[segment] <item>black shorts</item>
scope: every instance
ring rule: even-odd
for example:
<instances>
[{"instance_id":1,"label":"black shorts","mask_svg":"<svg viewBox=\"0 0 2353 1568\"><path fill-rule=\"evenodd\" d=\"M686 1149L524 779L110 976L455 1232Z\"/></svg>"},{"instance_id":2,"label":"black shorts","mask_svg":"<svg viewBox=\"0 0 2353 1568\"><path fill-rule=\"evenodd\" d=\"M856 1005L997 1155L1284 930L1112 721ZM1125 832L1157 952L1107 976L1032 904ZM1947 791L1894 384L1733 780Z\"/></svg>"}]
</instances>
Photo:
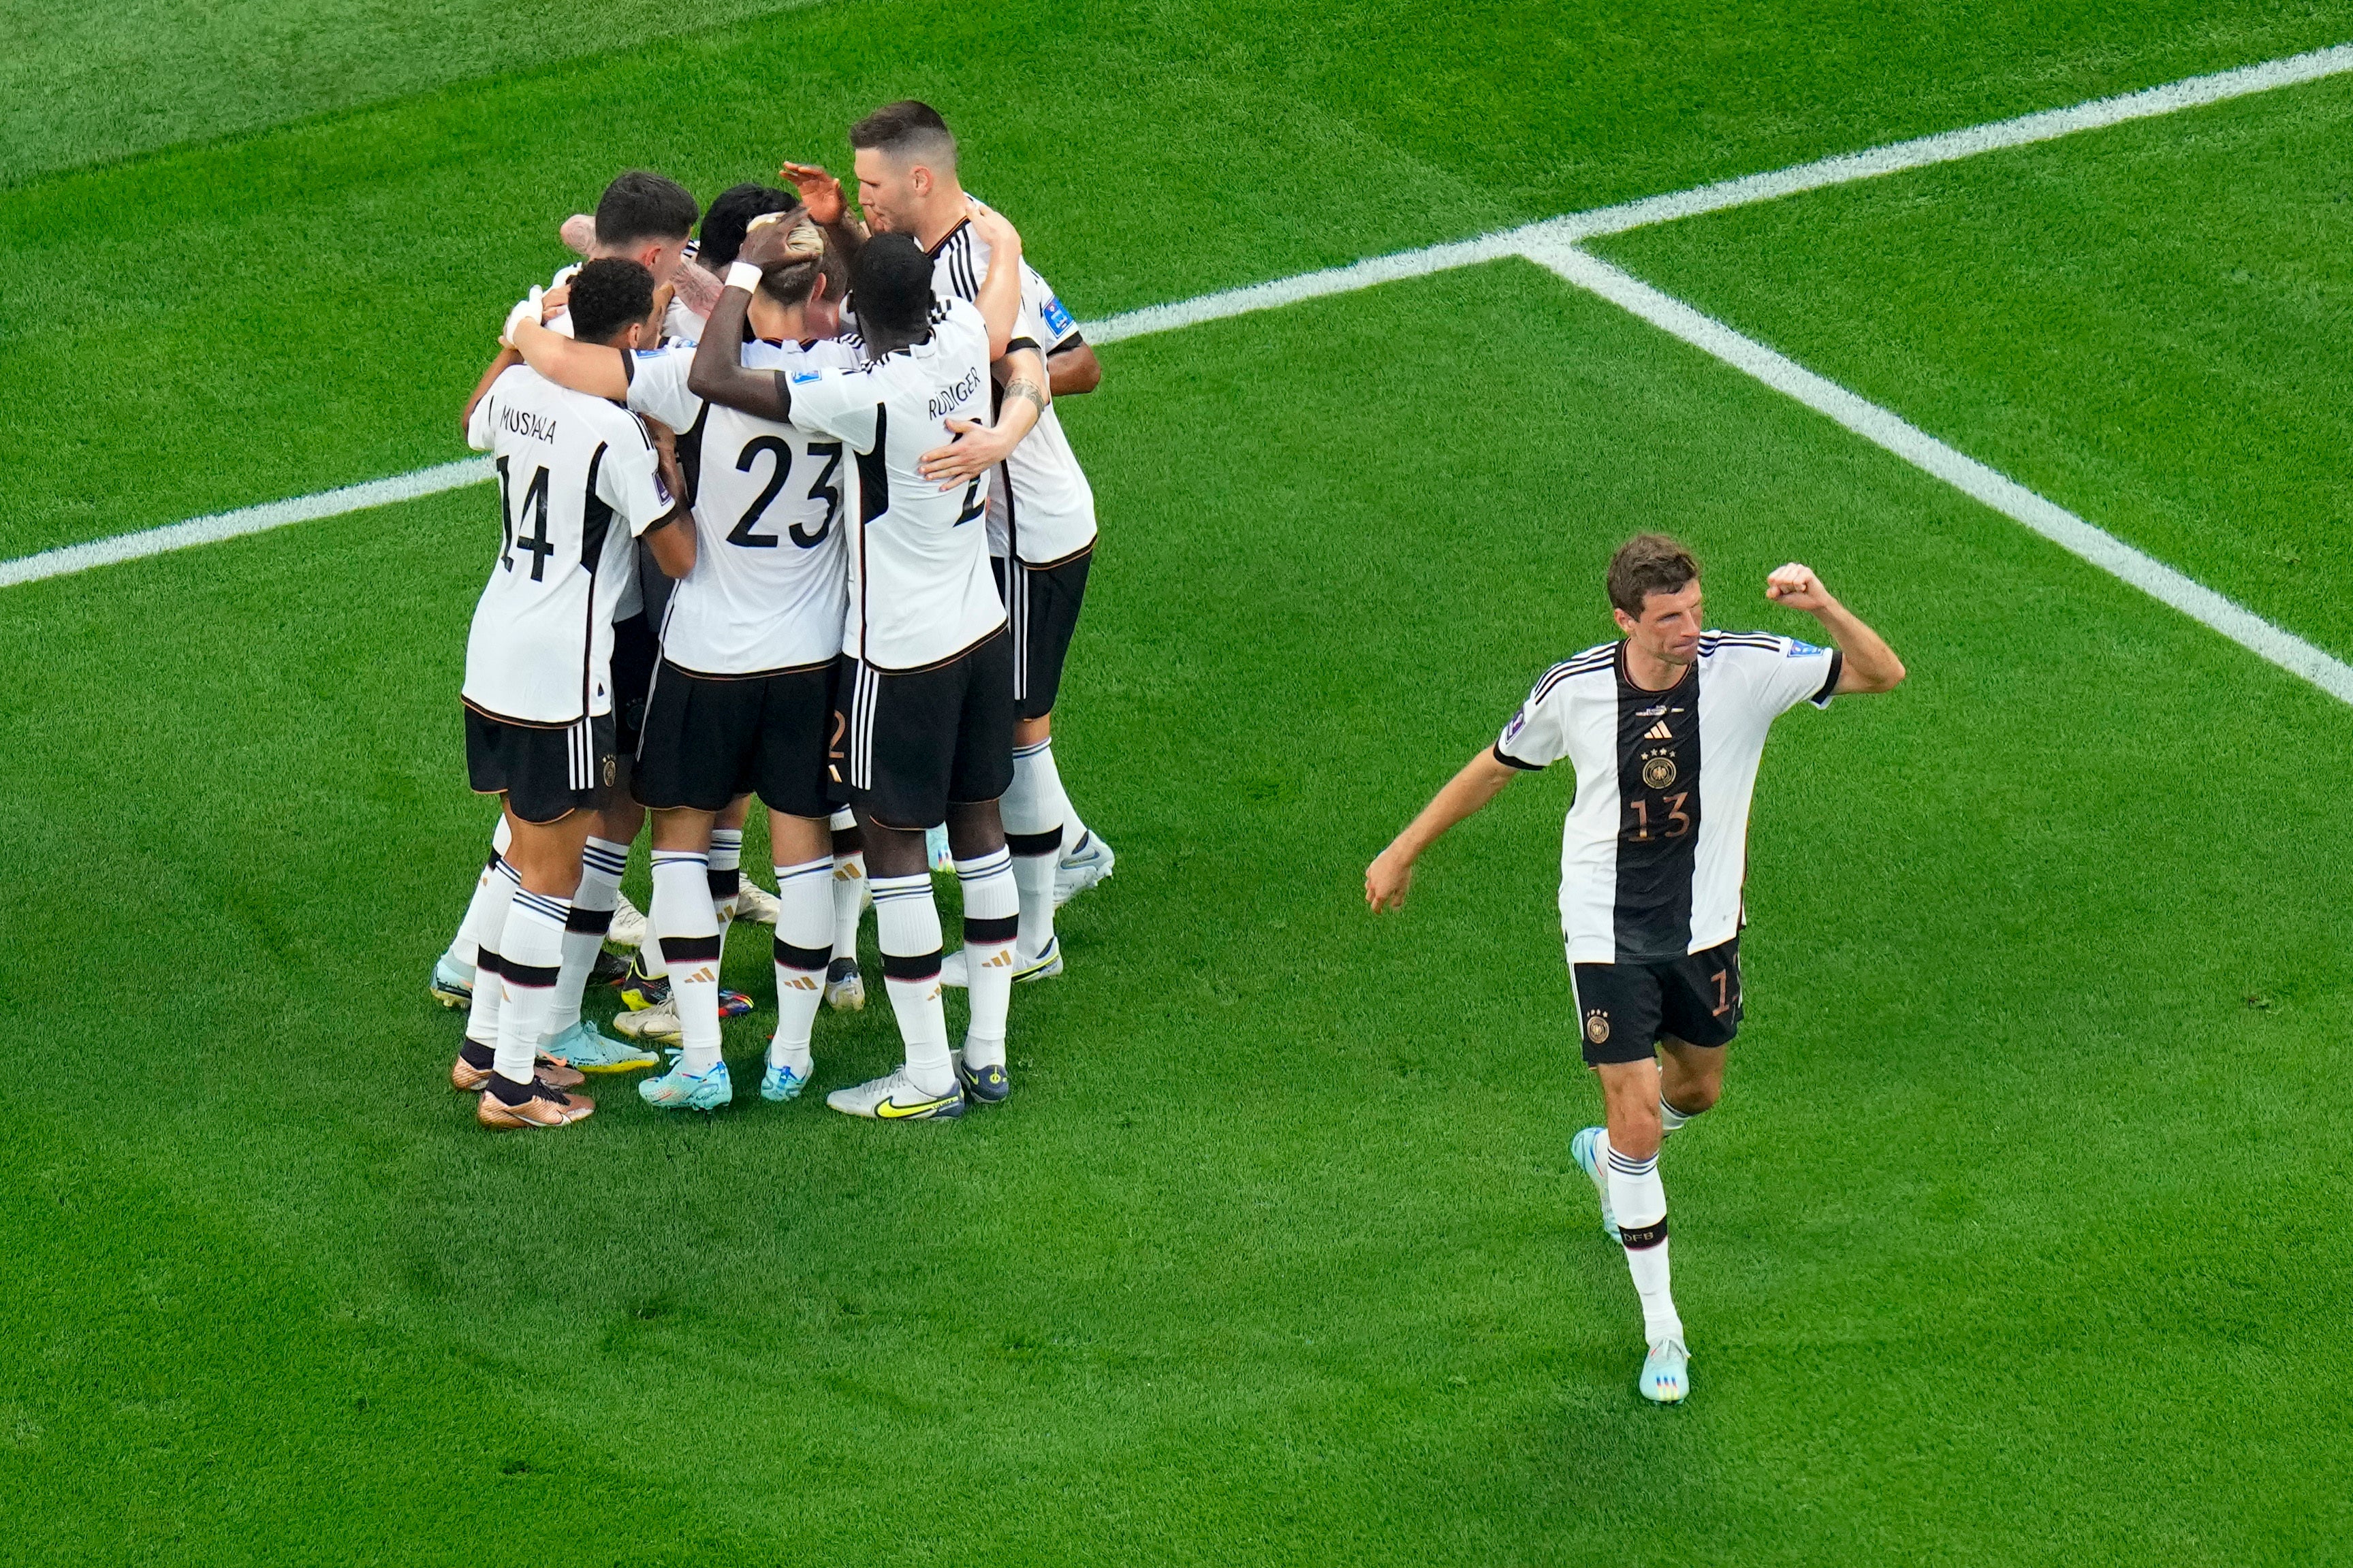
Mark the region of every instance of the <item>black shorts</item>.
<instances>
[{"instance_id":1,"label":"black shorts","mask_svg":"<svg viewBox=\"0 0 2353 1568\"><path fill-rule=\"evenodd\" d=\"M515 816L533 824L551 824L576 810L599 810L605 805L617 772L615 722L611 715L597 716L584 725L548 727L522 724L490 716L468 705L465 710L467 759L470 787L480 795L503 794Z\"/></svg>"},{"instance_id":2,"label":"black shorts","mask_svg":"<svg viewBox=\"0 0 2353 1568\"><path fill-rule=\"evenodd\" d=\"M845 658L836 700L839 710L831 763L859 813L886 826L914 830L942 823L949 804L995 801L1011 785L1014 710L1010 636L1002 628L958 658L929 669L894 674Z\"/></svg>"},{"instance_id":3,"label":"black shorts","mask_svg":"<svg viewBox=\"0 0 2353 1568\"><path fill-rule=\"evenodd\" d=\"M1015 563L1008 577L1008 561L992 557L1001 597L1007 605L1013 651L1013 686L1017 717L1026 721L1046 717L1054 707L1067 652L1080 616L1092 558L1092 548L1046 568Z\"/></svg>"},{"instance_id":4,"label":"black shorts","mask_svg":"<svg viewBox=\"0 0 2353 1568\"><path fill-rule=\"evenodd\" d=\"M1672 1037L1703 1047L1723 1047L1734 1038L1743 1013L1736 937L1715 947L1677 958L1651 963L1572 963L1570 967L1587 1065L1633 1063L1650 1058L1662 1038Z\"/></svg>"},{"instance_id":5,"label":"black shorts","mask_svg":"<svg viewBox=\"0 0 2353 1568\"><path fill-rule=\"evenodd\" d=\"M833 719L834 664L733 679L691 673L664 659L654 675L633 775L632 792L640 803L656 809L688 808L716 813L741 795L756 792L767 807L792 816L828 817L828 743Z\"/></svg>"},{"instance_id":6,"label":"black shorts","mask_svg":"<svg viewBox=\"0 0 2353 1568\"><path fill-rule=\"evenodd\" d=\"M659 656L659 644L652 621L643 614L615 623L610 671L613 712L616 718L617 743L621 752L633 756L638 750L652 676Z\"/></svg>"}]
</instances>

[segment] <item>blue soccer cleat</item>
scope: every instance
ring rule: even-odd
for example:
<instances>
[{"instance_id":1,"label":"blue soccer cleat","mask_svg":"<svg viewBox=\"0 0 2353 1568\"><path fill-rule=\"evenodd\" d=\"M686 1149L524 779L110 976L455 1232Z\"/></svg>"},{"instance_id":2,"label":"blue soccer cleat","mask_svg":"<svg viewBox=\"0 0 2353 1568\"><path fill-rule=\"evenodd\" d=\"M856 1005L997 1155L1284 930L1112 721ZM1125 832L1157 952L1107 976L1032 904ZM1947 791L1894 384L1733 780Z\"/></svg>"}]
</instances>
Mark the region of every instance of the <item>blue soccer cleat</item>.
<instances>
[{"instance_id":1,"label":"blue soccer cleat","mask_svg":"<svg viewBox=\"0 0 2353 1568\"><path fill-rule=\"evenodd\" d=\"M1638 1382L1638 1392L1646 1399L1660 1405L1679 1404L1686 1398L1690 1389L1689 1353L1681 1341L1669 1339L1651 1345Z\"/></svg>"},{"instance_id":2,"label":"blue soccer cleat","mask_svg":"<svg viewBox=\"0 0 2353 1568\"><path fill-rule=\"evenodd\" d=\"M542 1045L543 1052L585 1073L621 1072L656 1066L659 1060L659 1055L649 1047L633 1042L617 1039L601 1032L594 1023L583 1018Z\"/></svg>"},{"instance_id":3,"label":"blue soccer cleat","mask_svg":"<svg viewBox=\"0 0 2353 1568\"><path fill-rule=\"evenodd\" d=\"M771 1062L765 1066L759 1089L762 1098L773 1102L786 1102L797 1099L806 1086L807 1079L806 1076L786 1066Z\"/></svg>"},{"instance_id":4,"label":"blue soccer cleat","mask_svg":"<svg viewBox=\"0 0 2353 1568\"><path fill-rule=\"evenodd\" d=\"M1009 1095L1009 1078L1006 1067L1000 1064L976 1068L967 1066L963 1051L953 1053L952 1061L958 1082L967 1100L976 1104L992 1105L1003 1102Z\"/></svg>"},{"instance_id":5,"label":"blue soccer cleat","mask_svg":"<svg viewBox=\"0 0 2353 1568\"><path fill-rule=\"evenodd\" d=\"M1606 1173L1601 1169L1600 1159L1606 1135L1606 1128L1594 1126L1582 1129L1573 1136L1570 1152L1576 1162L1592 1182L1599 1196L1602 1228L1614 1242L1621 1239L1610 1201Z\"/></svg>"},{"instance_id":6,"label":"blue soccer cleat","mask_svg":"<svg viewBox=\"0 0 2353 1568\"><path fill-rule=\"evenodd\" d=\"M681 1058L662 1074L639 1082L639 1095L649 1104L659 1109L712 1110L731 1103L733 1097L732 1080L725 1062L721 1059L699 1076L685 1073Z\"/></svg>"}]
</instances>

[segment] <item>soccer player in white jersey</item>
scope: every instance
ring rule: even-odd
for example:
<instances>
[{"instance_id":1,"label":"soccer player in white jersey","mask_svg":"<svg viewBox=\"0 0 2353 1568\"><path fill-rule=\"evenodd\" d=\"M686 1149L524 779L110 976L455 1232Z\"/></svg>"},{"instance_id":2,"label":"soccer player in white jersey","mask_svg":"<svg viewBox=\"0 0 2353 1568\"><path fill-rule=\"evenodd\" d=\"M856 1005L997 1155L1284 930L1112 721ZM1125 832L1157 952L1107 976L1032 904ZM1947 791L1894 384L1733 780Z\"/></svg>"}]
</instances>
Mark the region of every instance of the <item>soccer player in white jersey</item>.
<instances>
[{"instance_id":1,"label":"soccer player in white jersey","mask_svg":"<svg viewBox=\"0 0 2353 1568\"><path fill-rule=\"evenodd\" d=\"M681 467L691 478L694 522L692 564L669 600L634 783L638 798L655 812L653 929L669 968L682 1041L672 1069L638 1086L646 1100L660 1108L712 1110L733 1099L721 1047L717 977L722 935L706 883L713 824L754 790L768 807L780 906L773 944L779 1013L760 1089L771 1101L796 1099L811 1074L810 1034L832 952L834 912L828 764L834 678L848 604L843 531L859 508L858 474L841 442L813 437L791 425L704 403L688 385L694 353L675 347L631 354L567 342L525 321L513 335L528 363L564 385L610 397L679 432ZM860 363L855 349L809 331L809 307L827 284L816 227L804 224L756 235L746 266L754 340L740 346L745 366L772 373ZM807 237L799 253L786 250L793 233Z\"/></svg>"},{"instance_id":2,"label":"soccer player in white jersey","mask_svg":"<svg viewBox=\"0 0 2353 1568\"><path fill-rule=\"evenodd\" d=\"M1657 1166L1662 1138L1715 1103L1743 1006L1737 950L1750 801L1762 749L1774 718L1799 703L1893 689L1905 670L1883 639L1835 600L1807 566L1788 563L1767 577L1767 598L1817 617L1832 646L1828 649L1774 634L1704 631L1698 563L1672 539L1644 533L1616 552L1606 582L1622 641L1592 647L1547 670L1493 746L1477 754L1367 868L1366 899L1376 911L1403 905L1417 858L1447 829L1475 813L1518 774L1567 758L1576 772L1576 794L1564 827L1559 909L1585 1058L1601 1082L1607 1125L1577 1132L1571 1151L1599 1192L1604 1227L1621 1243L1640 1298L1649 1351L1637 1388L1652 1402L1677 1403L1689 1392L1688 1351L1670 1289L1665 1194Z\"/></svg>"},{"instance_id":3,"label":"soccer player in white jersey","mask_svg":"<svg viewBox=\"0 0 2353 1568\"><path fill-rule=\"evenodd\" d=\"M593 1102L534 1074L534 1059L556 984L588 834L617 778L611 670L613 610L638 538L649 533L666 565L691 541L670 524L685 515L682 478L638 417L601 399L562 389L519 364L501 374L469 417L469 445L495 456L501 510L501 549L471 622L463 689L470 780L476 792L500 795L518 883L506 897L496 945L480 942L470 1032L451 1076L462 1087L480 1086L479 1121L499 1128L565 1126L593 1112ZM591 263L574 282L572 308L582 338L634 348L653 309L653 278L642 265L617 258Z\"/></svg>"},{"instance_id":4,"label":"soccer player in white jersey","mask_svg":"<svg viewBox=\"0 0 2353 1568\"><path fill-rule=\"evenodd\" d=\"M629 171L610 181L596 205L592 259L628 259L647 268L659 289L681 267L699 209L691 195L675 182L645 171ZM654 639L633 571L623 581L616 619L613 679L619 757L632 756L654 658ZM467 1006L472 998L474 933L502 907L501 868L508 829L503 816L494 830L491 854L455 940L437 963L427 989L447 1006ZM601 825L596 838L603 845L619 844L622 860L642 823L642 813L624 790L615 792L613 819ZM608 1065L629 1066L652 1059L618 1047L584 1025L584 1037L570 1042L571 1049L613 1058ZM490 387L520 356L503 345L484 374L465 409L466 425ZM595 847L590 875L598 893L583 903L600 903L605 867L613 851ZM622 922L634 923L637 915L615 891L613 906ZM555 277L567 285L579 268L567 267ZM673 304L668 320L678 325L687 325ZM558 1005L576 1015L576 998Z\"/></svg>"},{"instance_id":5,"label":"soccer player in white jersey","mask_svg":"<svg viewBox=\"0 0 2353 1568\"><path fill-rule=\"evenodd\" d=\"M1035 433L1016 443L975 440L975 456L944 457L932 466L936 478L963 480L985 449L987 462L1007 461L1008 472L991 480L991 555L1029 567L1003 578L1014 639L1017 715L1015 782L1001 804L1022 893L1019 974L1032 980L1060 972L1061 956L1052 932L1052 909L1110 875L1115 859L1110 847L1078 817L1060 778L1051 744L1050 716L1085 584L1096 530L1092 490L1050 405ZM973 300L990 265L990 247L958 179L956 142L942 116L924 102L907 100L881 107L849 129L861 207L876 231L911 234L933 258L934 294ZM1092 391L1101 381L1101 365L1043 279L1029 271L1023 279L1023 318L1015 330L1046 351L1050 396ZM837 211L839 187L816 165L786 164L814 214ZM943 973L948 984L963 984L964 962L953 954Z\"/></svg>"},{"instance_id":6,"label":"soccer player in white jersey","mask_svg":"<svg viewBox=\"0 0 2353 1568\"><path fill-rule=\"evenodd\" d=\"M1018 905L997 803L1011 781L1012 682L1005 613L989 574L980 479L948 492L918 473L923 454L953 439L945 423L987 408L992 361L1007 359L1012 372L1000 420L1024 432L1046 405L1040 356L1011 336L1018 308L1019 238L1000 216L985 215L1000 249L975 305L933 295L930 260L905 235L880 235L858 254L853 289L862 362L852 368L753 369L732 351L751 297L746 263L737 263L696 357L691 387L712 403L781 420L844 444L858 460L861 500L850 545L850 581L834 764L863 829L887 984L907 1053L901 1070L828 1097L836 1110L892 1121L960 1117L968 1100L1000 1101L1008 1091L1005 1030ZM941 931L923 843L926 827L945 821L964 893L965 939L976 958L969 1026L961 1060L949 1050L940 994Z\"/></svg>"}]
</instances>

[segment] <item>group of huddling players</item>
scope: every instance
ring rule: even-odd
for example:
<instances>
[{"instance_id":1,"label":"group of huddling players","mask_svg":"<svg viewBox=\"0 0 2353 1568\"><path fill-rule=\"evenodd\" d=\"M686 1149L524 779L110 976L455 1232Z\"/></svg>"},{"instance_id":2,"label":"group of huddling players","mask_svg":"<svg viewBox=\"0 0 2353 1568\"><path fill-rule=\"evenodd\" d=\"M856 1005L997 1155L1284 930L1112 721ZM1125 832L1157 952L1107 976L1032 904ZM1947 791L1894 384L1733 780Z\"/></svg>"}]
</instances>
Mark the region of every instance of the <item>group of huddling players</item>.
<instances>
[{"instance_id":1,"label":"group of huddling players","mask_svg":"<svg viewBox=\"0 0 2353 1568\"><path fill-rule=\"evenodd\" d=\"M1061 973L1055 908L1110 873L1112 852L1072 812L1053 760L1050 719L1096 538L1092 496L1051 404L1097 385L1101 366L1007 221L961 190L954 136L935 110L902 101L850 128L861 221L822 166L786 163L780 186L736 185L702 211L687 189L656 174L625 173L563 234L586 258L515 307L464 417L470 445L494 457L502 520L498 554L470 628L462 693L470 786L501 800L492 852L431 992L469 1018L451 1079L491 1128L561 1128L592 1113L584 1074L661 1068L638 1085L651 1106L711 1111L734 1099L720 1026L752 1005L718 984L725 933L739 920L772 925L777 1015L759 1093L789 1101L811 1080L816 1013L864 1005L857 932L869 903L906 1059L885 1077L828 1095L832 1109L877 1120L934 1120L1007 1099L1010 987ZM964 948L944 954L927 839L943 828L962 893ZM743 873L744 826L754 794L767 811L776 892ZM632 844L650 816L652 900L641 916L619 891ZM626 1005L607 1034L581 1012L588 984L616 983ZM961 1049L950 1049L942 985L969 988L969 1023Z\"/></svg>"}]
</instances>

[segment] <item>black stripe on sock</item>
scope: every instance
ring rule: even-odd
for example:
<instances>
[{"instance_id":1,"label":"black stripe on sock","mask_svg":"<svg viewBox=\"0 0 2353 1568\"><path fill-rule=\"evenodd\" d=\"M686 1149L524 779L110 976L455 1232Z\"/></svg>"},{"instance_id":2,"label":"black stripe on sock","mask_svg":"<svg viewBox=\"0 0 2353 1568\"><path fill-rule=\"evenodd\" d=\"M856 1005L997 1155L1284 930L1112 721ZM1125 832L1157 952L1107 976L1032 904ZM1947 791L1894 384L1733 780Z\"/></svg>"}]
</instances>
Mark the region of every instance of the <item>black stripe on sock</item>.
<instances>
[{"instance_id":1,"label":"black stripe on sock","mask_svg":"<svg viewBox=\"0 0 2353 1568\"><path fill-rule=\"evenodd\" d=\"M1059 853L1061 842L1061 830L1058 827L1051 831L1035 834L1006 834L1007 846L1012 856L1031 858Z\"/></svg>"},{"instance_id":2,"label":"black stripe on sock","mask_svg":"<svg viewBox=\"0 0 2353 1568\"><path fill-rule=\"evenodd\" d=\"M1014 941L1018 933L1018 915L997 918L982 918L967 917L963 923L964 937L967 943L1003 943Z\"/></svg>"},{"instance_id":3,"label":"black stripe on sock","mask_svg":"<svg viewBox=\"0 0 2353 1568\"><path fill-rule=\"evenodd\" d=\"M693 937L664 936L660 938L662 956L667 965L673 967L684 963L719 960L722 955L722 939L716 935Z\"/></svg>"},{"instance_id":4,"label":"black stripe on sock","mask_svg":"<svg viewBox=\"0 0 2353 1568\"><path fill-rule=\"evenodd\" d=\"M566 931L603 934L608 931L615 910L589 910L575 904L566 917L565 926Z\"/></svg>"},{"instance_id":5,"label":"black stripe on sock","mask_svg":"<svg viewBox=\"0 0 2353 1568\"><path fill-rule=\"evenodd\" d=\"M784 967L807 972L825 971L828 966L832 956L832 948L807 948L792 945L776 937L773 942L774 963Z\"/></svg>"},{"instance_id":6,"label":"black stripe on sock","mask_svg":"<svg viewBox=\"0 0 2353 1568\"><path fill-rule=\"evenodd\" d=\"M1636 1226L1620 1225L1620 1242L1627 1250L1642 1250L1658 1246L1667 1240L1668 1229L1665 1216L1650 1226Z\"/></svg>"},{"instance_id":7,"label":"black stripe on sock","mask_svg":"<svg viewBox=\"0 0 2353 1568\"><path fill-rule=\"evenodd\" d=\"M476 963L478 974L499 974L502 973L502 960L498 953L486 948L479 948Z\"/></svg>"},{"instance_id":8,"label":"black stripe on sock","mask_svg":"<svg viewBox=\"0 0 2353 1568\"><path fill-rule=\"evenodd\" d=\"M740 869L707 870L707 882L712 899L717 902L735 897L740 889L741 879Z\"/></svg>"},{"instance_id":9,"label":"black stripe on sock","mask_svg":"<svg viewBox=\"0 0 2353 1568\"><path fill-rule=\"evenodd\" d=\"M485 864L485 870L497 870L501 865L502 858L499 852L493 849L487 858Z\"/></svg>"},{"instance_id":10,"label":"black stripe on sock","mask_svg":"<svg viewBox=\"0 0 2353 1568\"><path fill-rule=\"evenodd\" d=\"M904 981L921 981L936 977L940 972L943 954L942 950L936 948L925 953L911 955L883 953L882 958L886 979Z\"/></svg>"},{"instance_id":11,"label":"black stripe on sock","mask_svg":"<svg viewBox=\"0 0 2353 1568\"><path fill-rule=\"evenodd\" d=\"M512 961L503 961L500 973L507 982L527 988L548 988L556 984L560 972L557 966L525 965Z\"/></svg>"}]
</instances>

